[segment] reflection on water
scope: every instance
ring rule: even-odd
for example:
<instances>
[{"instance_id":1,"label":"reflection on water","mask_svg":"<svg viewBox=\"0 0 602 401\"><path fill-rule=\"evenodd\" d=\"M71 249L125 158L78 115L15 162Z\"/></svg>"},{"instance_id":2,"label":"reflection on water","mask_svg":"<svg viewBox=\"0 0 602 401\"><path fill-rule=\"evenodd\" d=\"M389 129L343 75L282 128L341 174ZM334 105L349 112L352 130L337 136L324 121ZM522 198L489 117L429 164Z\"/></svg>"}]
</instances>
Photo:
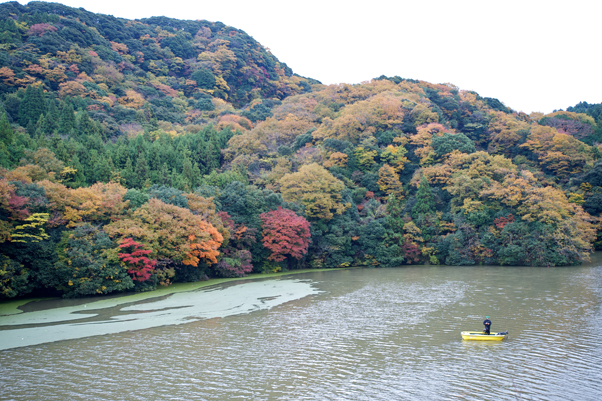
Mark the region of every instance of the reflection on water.
<instances>
[{"instance_id":1,"label":"reflection on water","mask_svg":"<svg viewBox=\"0 0 602 401\"><path fill-rule=\"evenodd\" d=\"M477 400L517 399L602 400L602 335L599 330L602 319L602 263L598 263L576 268L456 267L413 267L308 273L301 276L214 288L210 291L178 294L140 304L117 305L105 310L86 311L81 321L57 322L71 316L58 310L55 323L45 324L13 320L28 314L0 317L0 345L4 345L7 333L30 329L32 336L45 337L50 327L63 327L67 333L80 332L82 326L93 336L1 351L0 374L4 397L11 399L59 399L126 400L151 399L220 400L230 399L285 400L315 399L338 400L460 399ZM509 340L499 343L461 341L460 330L480 330L485 315L491 316L494 331L510 330ZM127 330L113 331L109 328L132 324Z\"/></svg>"}]
</instances>

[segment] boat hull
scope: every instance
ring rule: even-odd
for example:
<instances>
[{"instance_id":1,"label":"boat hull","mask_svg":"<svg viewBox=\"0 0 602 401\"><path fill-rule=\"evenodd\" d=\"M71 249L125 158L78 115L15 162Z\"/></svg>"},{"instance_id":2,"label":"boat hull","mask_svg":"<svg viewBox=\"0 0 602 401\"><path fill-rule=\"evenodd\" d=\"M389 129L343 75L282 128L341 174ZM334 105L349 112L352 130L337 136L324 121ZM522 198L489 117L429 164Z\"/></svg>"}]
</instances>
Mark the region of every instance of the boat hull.
<instances>
[{"instance_id":1,"label":"boat hull","mask_svg":"<svg viewBox=\"0 0 602 401\"><path fill-rule=\"evenodd\" d=\"M508 333L500 334L491 334L489 335L485 334L481 331L465 331L461 333L463 341L464 340L487 341L502 341L508 337Z\"/></svg>"}]
</instances>

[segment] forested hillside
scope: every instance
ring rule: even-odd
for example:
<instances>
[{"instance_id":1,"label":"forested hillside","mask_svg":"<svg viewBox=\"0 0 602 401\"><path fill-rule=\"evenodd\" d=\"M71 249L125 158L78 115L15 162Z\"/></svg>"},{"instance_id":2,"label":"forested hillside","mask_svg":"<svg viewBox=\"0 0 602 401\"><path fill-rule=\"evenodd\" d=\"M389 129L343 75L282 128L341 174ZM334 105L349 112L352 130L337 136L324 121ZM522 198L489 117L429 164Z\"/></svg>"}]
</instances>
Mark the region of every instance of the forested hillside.
<instances>
[{"instance_id":1,"label":"forested hillside","mask_svg":"<svg viewBox=\"0 0 602 401\"><path fill-rule=\"evenodd\" d=\"M163 17L129 21L52 3L32 2L25 6L12 2L0 4L0 297L14 297L32 293L61 294L68 297L153 288L175 282L299 268L420 264L572 265L582 263L596 247L602 248L600 218L602 211L602 104L583 103L546 115L517 113L499 101L455 86L384 76L356 85L329 85L299 76L243 31L217 22L176 20Z\"/></svg>"}]
</instances>

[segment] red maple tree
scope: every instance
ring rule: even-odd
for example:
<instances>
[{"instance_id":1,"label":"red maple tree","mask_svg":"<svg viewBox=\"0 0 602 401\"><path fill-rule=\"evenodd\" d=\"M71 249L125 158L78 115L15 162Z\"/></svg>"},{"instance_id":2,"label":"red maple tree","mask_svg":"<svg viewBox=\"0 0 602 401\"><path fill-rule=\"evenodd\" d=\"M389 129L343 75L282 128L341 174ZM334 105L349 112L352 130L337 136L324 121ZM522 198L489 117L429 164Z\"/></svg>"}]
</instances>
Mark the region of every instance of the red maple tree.
<instances>
[{"instance_id":1,"label":"red maple tree","mask_svg":"<svg viewBox=\"0 0 602 401\"><path fill-rule=\"evenodd\" d=\"M16 220L25 220L31 214L27 206L31 203L28 197L23 197L17 195L13 192L8 202L8 209L11 213L11 219Z\"/></svg>"},{"instance_id":2,"label":"red maple tree","mask_svg":"<svg viewBox=\"0 0 602 401\"><path fill-rule=\"evenodd\" d=\"M494 219L494 224L495 224L497 228L502 229L508 224L514 222L514 216L511 214L510 214L505 217L501 217Z\"/></svg>"},{"instance_id":3,"label":"red maple tree","mask_svg":"<svg viewBox=\"0 0 602 401\"><path fill-rule=\"evenodd\" d=\"M156 265L156 260L152 260L147 257L153 250L146 250L142 249L143 245L135 241L131 238L126 238L121 241L121 243L118 247L127 252L118 253L120 260L127 265L127 272L132 275L132 279L136 281L146 281L151 277L151 273L154 269Z\"/></svg>"},{"instance_id":4,"label":"red maple tree","mask_svg":"<svg viewBox=\"0 0 602 401\"><path fill-rule=\"evenodd\" d=\"M296 259L300 259L307 253L311 235L309 222L304 218L295 214L293 211L279 207L278 209L259 215L262 221L263 239L263 245L273 253L267 258L274 261L283 261L289 256Z\"/></svg>"}]
</instances>

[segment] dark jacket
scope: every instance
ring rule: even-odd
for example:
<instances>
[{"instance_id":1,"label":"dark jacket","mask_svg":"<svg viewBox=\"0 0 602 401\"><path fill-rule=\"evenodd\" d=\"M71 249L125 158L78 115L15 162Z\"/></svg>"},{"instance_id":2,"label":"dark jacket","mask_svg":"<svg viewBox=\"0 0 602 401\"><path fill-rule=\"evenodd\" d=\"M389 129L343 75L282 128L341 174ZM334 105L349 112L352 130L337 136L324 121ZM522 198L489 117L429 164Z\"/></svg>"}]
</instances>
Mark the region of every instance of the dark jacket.
<instances>
[{"instance_id":1,"label":"dark jacket","mask_svg":"<svg viewBox=\"0 0 602 401\"><path fill-rule=\"evenodd\" d=\"M489 331L490 329L490 327L492 323L489 319L485 319L487 320L484 320L483 324L485 325L486 331Z\"/></svg>"}]
</instances>

